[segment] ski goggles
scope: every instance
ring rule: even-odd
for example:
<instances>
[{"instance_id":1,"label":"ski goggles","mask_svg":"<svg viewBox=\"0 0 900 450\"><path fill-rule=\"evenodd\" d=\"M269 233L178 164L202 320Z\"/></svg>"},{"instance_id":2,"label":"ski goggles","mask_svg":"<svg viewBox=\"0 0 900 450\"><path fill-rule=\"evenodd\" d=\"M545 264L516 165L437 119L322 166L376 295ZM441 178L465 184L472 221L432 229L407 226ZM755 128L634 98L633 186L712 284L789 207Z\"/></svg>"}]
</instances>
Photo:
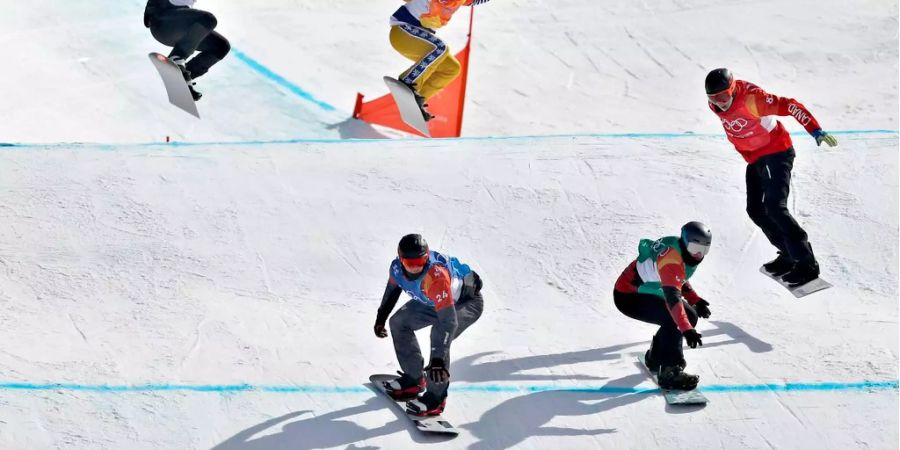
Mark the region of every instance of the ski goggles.
<instances>
[{"instance_id":1,"label":"ski goggles","mask_svg":"<svg viewBox=\"0 0 900 450\"><path fill-rule=\"evenodd\" d=\"M713 94L708 94L708 98L711 103L718 104L724 104L728 102L733 96L735 90L734 81L726 89L717 93Z\"/></svg>"},{"instance_id":2,"label":"ski goggles","mask_svg":"<svg viewBox=\"0 0 900 450\"><path fill-rule=\"evenodd\" d=\"M401 257L400 260L401 263L407 271L414 272L420 271L427 264L428 260L428 256L427 254L417 258L405 258Z\"/></svg>"},{"instance_id":3,"label":"ski goggles","mask_svg":"<svg viewBox=\"0 0 900 450\"><path fill-rule=\"evenodd\" d=\"M690 242L685 246L688 252L695 260L701 260L708 253L710 248L710 244L705 244L694 242Z\"/></svg>"}]
</instances>

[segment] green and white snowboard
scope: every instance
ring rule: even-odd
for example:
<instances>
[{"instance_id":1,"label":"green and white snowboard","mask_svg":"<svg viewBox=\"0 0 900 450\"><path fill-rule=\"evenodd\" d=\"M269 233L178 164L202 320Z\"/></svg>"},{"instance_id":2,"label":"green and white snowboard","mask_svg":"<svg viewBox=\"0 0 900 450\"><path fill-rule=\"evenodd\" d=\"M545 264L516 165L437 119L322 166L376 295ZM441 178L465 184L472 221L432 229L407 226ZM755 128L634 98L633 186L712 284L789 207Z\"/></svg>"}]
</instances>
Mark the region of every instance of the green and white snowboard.
<instances>
[{"instance_id":1,"label":"green and white snowboard","mask_svg":"<svg viewBox=\"0 0 900 450\"><path fill-rule=\"evenodd\" d=\"M667 403L676 406L699 405L707 405L708 399L696 388L692 390L687 390L668 389L660 388L663 393ZM646 364L643 353L638 356L638 358L644 368L658 386L657 374L651 371Z\"/></svg>"}]
</instances>

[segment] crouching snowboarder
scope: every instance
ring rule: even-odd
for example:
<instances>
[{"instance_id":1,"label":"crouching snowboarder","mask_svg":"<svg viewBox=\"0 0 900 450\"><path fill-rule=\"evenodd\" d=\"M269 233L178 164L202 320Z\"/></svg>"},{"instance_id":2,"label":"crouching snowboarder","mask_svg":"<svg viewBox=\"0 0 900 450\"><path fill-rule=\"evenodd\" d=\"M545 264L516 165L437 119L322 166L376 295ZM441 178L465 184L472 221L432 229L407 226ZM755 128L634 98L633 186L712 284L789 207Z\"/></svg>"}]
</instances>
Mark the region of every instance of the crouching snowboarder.
<instances>
[{"instance_id":1,"label":"crouching snowboarder","mask_svg":"<svg viewBox=\"0 0 900 450\"><path fill-rule=\"evenodd\" d=\"M699 317L706 318L710 317L709 303L701 298L693 289L688 280L708 252L711 244L711 231L701 222L689 222L682 227L680 236L667 236L656 240L644 239L639 243L637 259L629 264L616 282L614 290L614 302L619 311L631 318L660 326L644 358L649 370L657 373L660 387L666 389L693 390L699 382L699 376L685 373L686 364L682 349L685 339L691 348L702 345L701 336L695 329Z\"/></svg>"},{"instance_id":2,"label":"crouching snowboarder","mask_svg":"<svg viewBox=\"0 0 900 450\"><path fill-rule=\"evenodd\" d=\"M412 298L390 318L389 324L396 354L402 370L400 377L384 384L387 392L394 400L407 400L407 413L421 416L440 415L445 408L450 376L449 368L451 343L480 317L483 311L482 282L478 274L455 258L430 250L424 238L417 234L403 236L399 243L397 257L391 262L389 277L377 315L373 333L382 339L388 335L385 325L402 291ZM426 366L414 331L431 326L431 348L430 363Z\"/></svg>"}]
</instances>

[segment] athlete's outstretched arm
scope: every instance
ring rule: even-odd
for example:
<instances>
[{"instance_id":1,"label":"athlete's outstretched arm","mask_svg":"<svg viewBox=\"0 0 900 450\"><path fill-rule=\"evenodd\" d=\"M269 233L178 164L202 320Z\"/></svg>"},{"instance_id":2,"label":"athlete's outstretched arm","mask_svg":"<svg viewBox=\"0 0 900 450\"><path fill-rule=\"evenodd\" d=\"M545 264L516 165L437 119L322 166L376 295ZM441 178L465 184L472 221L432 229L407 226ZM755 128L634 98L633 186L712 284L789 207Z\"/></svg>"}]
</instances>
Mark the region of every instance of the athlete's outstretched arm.
<instances>
[{"instance_id":1,"label":"athlete's outstretched arm","mask_svg":"<svg viewBox=\"0 0 900 450\"><path fill-rule=\"evenodd\" d=\"M800 102L792 98L782 97L766 92L757 86L752 84L748 92L751 98L748 104L752 109L756 109L757 113L760 117L768 115L791 116L795 118L806 130L811 135L815 138L817 145L821 145L824 142L831 147L837 146L837 139L825 132L810 111Z\"/></svg>"},{"instance_id":2,"label":"athlete's outstretched arm","mask_svg":"<svg viewBox=\"0 0 900 450\"><path fill-rule=\"evenodd\" d=\"M748 83L748 101L747 106L760 117L773 115L794 117L811 134L813 130L821 128L811 112L801 103L793 98L783 97L769 93L754 84Z\"/></svg>"}]
</instances>

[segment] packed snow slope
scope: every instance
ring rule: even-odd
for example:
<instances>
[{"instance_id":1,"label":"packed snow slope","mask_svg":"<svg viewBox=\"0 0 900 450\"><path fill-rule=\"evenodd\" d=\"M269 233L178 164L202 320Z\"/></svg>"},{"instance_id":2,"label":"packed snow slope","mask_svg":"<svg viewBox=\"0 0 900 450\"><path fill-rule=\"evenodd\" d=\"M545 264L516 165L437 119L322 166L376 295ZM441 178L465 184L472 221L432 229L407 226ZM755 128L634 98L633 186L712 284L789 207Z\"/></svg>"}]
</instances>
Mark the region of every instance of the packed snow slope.
<instances>
[{"instance_id":1,"label":"packed snow slope","mask_svg":"<svg viewBox=\"0 0 900 450\"><path fill-rule=\"evenodd\" d=\"M433 246L470 263L485 279L486 312L453 346L454 386L446 415L465 431L450 448L891 448L897 444L897 139L893 136L845 137L839 150L799 145L793 211L807 228L831 289L799 300L756 271L774 252L743 212L742 166L717 138L634 140L583 138L451 141L422 145L422 141L256 146L71 148L32 148L0 152L0 237L1 369L5 383L0 391L0 448L405 448L422 439L387 401L362 387L369 374L396 370L392 346L372 334L375 312L400 235L422 231ZM700 375L711 404L703 410L667 409L660 395L633 392L654 387L635 364L634 355L646 349L654 327L624 318L611 303L613 280L635 256L639 238L668 235L693 218L711 224L716 242L692 283L712 304L713 316L699 325L706 346L686 352L691 370ZM244 385L261 390L232 392L220 385ZM842 383L883 383L849 390ZM813 391L785 384L814 383Z\"/></svg>"},{"instance_id":2,"label":"packed snow slope","mask_svg":"<svg viewBox=\"0 0 900 450\"><path fill-rule=\"evenodd\" d=\"M7 64L0 78L0 161L0 383L0 449L395 449L399 448L532 449L797 449L898 448L898 185L897 2L754 2L724 6L712 1L618 2L496 0L478 9L464 140L344 140L397 135L348 119L357 89L372 97L386 92L379 77L401 71L406 64L388 45L386 19L400 2L381 0L198 2L216 14L235 51L201 81L200 122L168 105L146 52L163 50L141 25L142 1L39 0L4 4L0 27ZM451 392L446 415L463 433L452 441L421 436L398 409L364 385L369 375L397 370L391 342L374 337L371 328L399 237L409 232L422 232L433 247L469 263L485 279L485 314L453 346ZM701 84L707 70L720 66L805 103L841 143L836 149L818 148L808 136L798 133L790 209L807 230L831 289L798 300L757 271L775 252L744 212L744 163L726 142L716 119L706 108ZM703 220L714 230L713 250L691 281L714 312L698 326L706 345L685 354L710 402L705 408L669 408L634 359L647 348L655 327L622 317L612 304L612 283L635 256L638 240L672 234L687 220ZM464 19L445 30L452 47L464 42ZM160 144L168 135L181 145ZM788 117L788 129L803 131Z\"/></svg>"},{"instance_id":3,"label":"packed snow slope","mask_svg":"<svg viewBox=\"0 0 900 450\"><path fill-rule=\"evenodd\" d=\"M477 7L464 136L605 132L721 132L706 106L702 79L710 69L723 66L777 94L798 98L813 111L826 129L897 129L897 1L875 0L848 2L838 0L752 1L735 4L712 0L666 0L647 2L605 2L570 0L499 0ZM166 51L142 25L143 0L98 1L37 0L5 4L0 19L0 37L6 62L0 85L0 141L13 142L158 142L168 135L181 141L313 137L374 137L383 133L349 120L357 90L372 98L387 93L381 76L398 74L409 65L388 43L388 18L402 2L398 0L333 0L199 1L196 5L214 12L220 21L217 30L230 40L235 51L197 84L205 96L199 105L203 120L197 121L166 104L162 83L145 57L149 51ZM468 16L464 10L440 33L456 51L464 44Z\"/></svg>"}]
</instances>

